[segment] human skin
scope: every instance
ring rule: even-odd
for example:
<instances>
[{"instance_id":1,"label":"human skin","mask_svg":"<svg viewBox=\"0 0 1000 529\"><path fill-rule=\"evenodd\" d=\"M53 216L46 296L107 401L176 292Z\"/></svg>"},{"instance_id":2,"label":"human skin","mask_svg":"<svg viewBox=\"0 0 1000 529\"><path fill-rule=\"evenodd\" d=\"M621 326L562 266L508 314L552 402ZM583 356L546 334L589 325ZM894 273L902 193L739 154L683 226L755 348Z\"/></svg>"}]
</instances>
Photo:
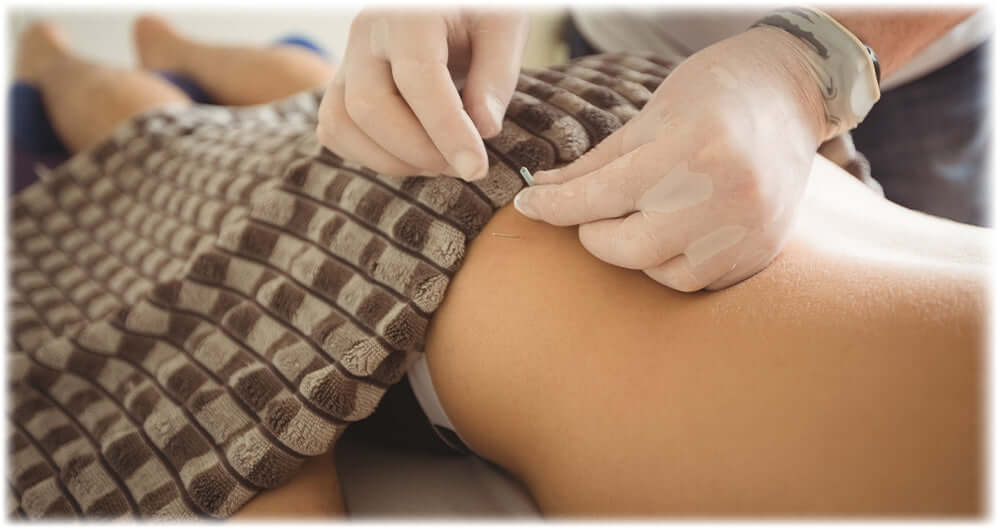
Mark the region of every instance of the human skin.
<instances>
[{"instance_id":1,"label":"human skin","mask_svg":"<svg viewBox=\"0 0 1000 529\"><path fill-rule=\"evenodd\" d=\"M108 136L123 121L142 112L167 105L188 105L191 100L176 87L148 70L156 69L180 72L194 80L211 94L218 104L233 106L264 103L322 85L334 76L334 67L313 53L294 46L267 48L244 46L220 46L197 42L179 35L164 19L152 15L138 18L133 32L138 53L146 70L117 68L92 62L74 52L61 28L45 20L35 24L20 35L14 78L34 85L40 90L49 116L58 135L72 153L94 145ZM272 72L270 76L260 76L261 71Z\"/></svg>"},{"instance_id":2,"label":"human skin","mask_svg":"<svg viewBox=\"0 0 1000 529\"><path fill-rule=\"evenodd\" d=\"M827 86L826 76L840 77L823 46L838 48L837 39L810 44L812 36L797 36L803 28L783 30L765 26L740 32L691 54L661 83L639 114L584 156L561 169L536 173L534 185L520 192L513 203L525 216L559 226L580 225L580 242L595 257L623 268L640 269L657 282L680 291L721 290L760 271L782 248L791 227L810 162L822 142L855 127L878 97L875 77L850 83L851 104L842 108L830 99L835 90ZM938 22L931 11L911 15L870 10L860 21L857 10L841 14L850 24L878 34L875 43L886 56L886 75L969 13L946 11ZM842 49L829 52L852 64L870 62L866 52L849 43ZM683 175L697 173L694 187ZM873 71L868 64L866 75L876 75L878 64Z\"/></svg>"},{"instance_id":3,"label":"human skin","mask_svg":"<svg viewBox=\"0 0 1000 529\"><path fill-rule=\"evenodd\" d=\"M447 413L476 452L515 473L527 484L544 512L551 515L806 514L896 514L973 515L981 512L981 363L985 325L988 232L906 211L875 196L818 157L794 237L776 262L755 277L725 291L708 294L681 294L661 287L640 273L598 262L579 245L575 228L558 228L524 219L509 206L500 210L474 242L429 330L427 345L431 371ZM103 132L77 124L87 101L102 102L89 110L115 122L140 109L184 101L166 85L144 93L141 88L163 82L145 74L108 69L61 55L56 60L74 61L74 69L41 80L61 135L80 132L79 145L93 143ZM333 516L342 512L332 455L307 462L302 473L281 488L260 494L237 517ZM94 98L84 90L55 91L90 77L142 99ZM491 236L494 232L519 235L517 239Z\"/></svg>"},{"instance_id":4,"label":"human skin","mask_svg":"<svg viewBox=\"0 0 1000 529\"><path fill-rule=\"evenodd\" d=\"M863 42L874 50L879 59L883 80L895 73L911 59L935 40L972 15L976 9L968 7L956 8L926 8L890 9L882 8L876 10L831 6L828 8L824 7L824 11L847 28Z\"/></svg>"},{"instance_id":5,"label":"human skin","mask_svg":"<svg viewBox=\"0 0 1000 529\"><path fill-rule=\"evenodd\" d=\"M311 458L303 463L302 468L289 482L278 488L263 491L256 496L231 518L234 521L247 521L278 518L289 519L315 520L335 518L341 518L346 513L339 478L336 470L333 450L325 454Z\"/></svg>"},{"instance_id":6,"label":"human skin","mask_svg":"<svg viewBox=\"0 0 1000 529\"><path fill-rule=\"evenodd\" d=\"M888 203L822 158L817 158L795 235L783 254L766 271L732 288L716 293L682 294L660 286L642 274L608 265L587 254L576 239L576 230L526 220L508 206L499 211L474 242L429 330L426 350L437 393L460 434L477 454L502 466L524 482L546 516L973 516L982 514L982 385L989 231L926 216ZM322 483L300 475L288 485L254 498L240 517L305 517L299 504L323 500L339 490L330 471Z\"/></svg>"},{"instance_id":7,"label":"human skin","mask_svg":"<svg viewBox=\"0 0 1000 529\"><path fill-rule=\"evenodd\" d=\"M574 228L559 228L525 219L509 208L499 211L472 245L429 329L427 349L430 371L445 410L473 451L513 472L528 486L544 513L557 516L790 515L902 515L969 516L981 513L982 419L981 365L985 346L989 231L929 217L888 203L824 159L817 157L794 236L779 258L761 274L719 293L682 294L660 286L641 273L601 263L580 247ZM492 231L519 235L518 239L491 236Z\"/></svg>"},{"instance_id":8,"label":"human skin","mask_svg":"<svg viewBox=\"0 0 1000 529\"><path fill-rule=\"evenodd\" d=\"M294 45L284 45L265 47L215 44L197 41L185 36L173 28L166 19L151 15L137 17L133 29L133 33L137 54L144 69L170 71L190 78L216 101L222 104L236 106L260 104L284 98L298 92L325 84L333 78L334 68L327 60L317 54Z\"/></svg>"}]
</instances>

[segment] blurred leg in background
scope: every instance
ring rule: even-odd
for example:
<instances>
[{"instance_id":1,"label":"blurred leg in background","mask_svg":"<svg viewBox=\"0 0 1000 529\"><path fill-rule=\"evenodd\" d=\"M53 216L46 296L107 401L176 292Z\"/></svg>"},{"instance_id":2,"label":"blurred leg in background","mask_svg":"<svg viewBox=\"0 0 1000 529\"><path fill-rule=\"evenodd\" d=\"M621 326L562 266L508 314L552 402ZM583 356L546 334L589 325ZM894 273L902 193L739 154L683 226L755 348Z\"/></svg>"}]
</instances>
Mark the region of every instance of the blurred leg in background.
<instances>
[{"instance_id":1,"label":"blurred leg in background","mask_svg":"<svg viewBox=\"0 0 1000 529\"><path fill-rule=\"evenodd\" d=\"M325 84L331 79L335 70L324 51L305 38L294 36L282 38L271 47L223 46L203 44L183 37L162 18L144 15L137 20L134 29L135 44L145 71L125 70L100 66L74 56L61 29L53 23L41 22L24 31L20 39L15 80L8 99L8 129L11 145L9 193L15 193L37 180L38 167L54 168L73 153L103 138L121 121L137 113L169 102L238 105L264 103Z\"/></svg>"},{"instance_id":2,"label":"blurred leg in background","mask_svg":"<svg viewBox=\"0 0 1000 529\"><path fill-rule=\"evenodd\" d=\"M191 79L211 97L216 104L240 106L265 103L286 97L299 92L321 86L332 80L335 71L334 66L323 57L321 51L302 39L287 39L270 48L246 46L219 45L197 42L184 37L160 17L144 16L138 19L134 27L135 43L143 68L171 72Z\"/></svg>"},{"instance_id":3,"label":"blurred leg in background","mask_svg":"<svg viewBox=\"0 0 1000 529\"><path fill-rule=\"evenodd\" d=\"M64 33L58 25L43 21L31 26L21 35L17 52L16 83L12 95L34 104L34 122L23 112L11 124L29 127L36 145L51 149L61 148L72 154L103 141L121 123L134 115L166 105L190 105L192 101L187 92L155 72L116 68L90 62L74 54ZM223 104L235 101L250 101L270 95L262 103L320 85L332 75L333 67L324 62L321 69L313 61L323 61L315 52L303 50L301 46L292 53L273 53L272 49L243 48L206 55L221 64L200 59L194 71L183 68L182 73L192 74L211 91L215 87L227 87L217 94ZM299 473L280 488L263 492L248 503L237 515L237 519L258 518L293 515L299 518L329 518L339 516L345 512L332 451L308 460ZM270 93L257 90L247 70L225 64L230 61L252 64L295 75L279 76L266 85ZM145 46L156 45L156 40L170 35L145 35ZM240 93L239 86L245 87L246 94ZM170 29L159 21L164 32ZM187 42L192 48L199 45Z\"/></svg>"},{"instance_id":4,"label":"blurred leg in background","mask_svg":"<svg viewBox=\"0 0 1000 529\"><path fill-rule=\"evenodd\" d=\"M141 112L167 104L186 104L191 100L178 88L150 73L104 66L87 61L73 54L62 30L53 23L40 22L27 29L21 36L17 53L15 80L36 87L53 130L69 152L77 152L96 143L108 135L122 121Z\"/></svg>"}]
</instances>

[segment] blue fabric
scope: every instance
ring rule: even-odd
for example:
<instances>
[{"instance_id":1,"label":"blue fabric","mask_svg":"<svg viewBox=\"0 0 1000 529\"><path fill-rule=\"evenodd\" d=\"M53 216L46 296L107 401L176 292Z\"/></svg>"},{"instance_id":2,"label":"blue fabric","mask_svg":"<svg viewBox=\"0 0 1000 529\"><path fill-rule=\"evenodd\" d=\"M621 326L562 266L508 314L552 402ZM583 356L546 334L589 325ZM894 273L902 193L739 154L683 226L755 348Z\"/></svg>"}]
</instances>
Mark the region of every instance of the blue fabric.
<instances>
[{"instance_id":1,"label":"blue fabric","mask_svg":"<svg viewBox=\"0 0 1000 529\"><path fill-rule=\"evenodd\" d=\"M155 74L175 86L182 91L194 102L200 104L213 104L212 98L192 79L173 72L157 70Z\"/></svg>"},{"instance_id":2,"label":"blue fabric","mask_svg":"<svg viewBox=\"0 0 1000 529\"><path fill-rule=\"evenodd\" d=\"M576 26L571 16L569 22L564 26L563 39L569 47L569 51L570 59L574 59L585 56L600 53L582 34Z\"/></svg>"},{"instance_id":3,"label":"blue fabric","mask_svg":"<svg viewBox=\"0 0 1000 529\"><path fill-rule=\"evenodd\" d=\"M8 194L16 193L37 180L36 166L54 167L69 157L68 151L56 134L47 114L41 93L32 85L18 82L11 86L8 97L8 131L10 140L8 173L9 177Z\"/></svg>"},{"instance_id":4,"label":"blue fabric","mask_svg":"<svg viewBox=\"0 0 1000 529\"><path fill-rule=\"evenodd\" d=\"M986 42L948 65L918 79L885 92L862 123L852 134L857 149L871 162L872 176L880 182L888 199L912 209L970 224L985 225L990 224L990 168L988 164L992 133L990 122L990 79L989 58L991 42Z\"/></svg>"},{"instance_id":5,"label":"blue fabric","mask_svg":"<svg viewBox=\"0 0 1000 529\"><path fill-rule=\"evenodd\" d=\"M21 82L17 82L11 87L8 99L8 129L11 137L16 145L28 151L42 153L65 153L66 149L55 133L47 114L41 94L35 86Z\"/></svg>"},{"instance_id":6,"label":"blue fabric","mask_svg":"<svg viewBox=\"0 0 1000 529\"><path fill-rule=\"evenodd\" d=\"M328 54L320 47L305 37L300 35L289 35L276 41L274 45L287 45L300 46L313 52L325 59L329 59Z\"/></svg>"},{"instance_id":7,"label":"blue fabric","mask_svg":"<svg viewBox=\"0 0 1000 529\"><path fill-rule=\"evenodd\" d=\"M44 101L39 90L34 85L16 81L10 89L8 97L8 131L11 144L11 161L7 171L11 178L7 194L14 194L38 179L34 169L38 164L52 169L70 157L69 151L56 134L45 108ZM157 75L174 85L186 94L193 102L201 104L214 104L212 98L190 78L169 71L155 71ZM283 45L298 46L313 52L327 60L329 55L319 46L300 35L290 35L275 41L274 46Z\"/></svg>"}]
</instances>

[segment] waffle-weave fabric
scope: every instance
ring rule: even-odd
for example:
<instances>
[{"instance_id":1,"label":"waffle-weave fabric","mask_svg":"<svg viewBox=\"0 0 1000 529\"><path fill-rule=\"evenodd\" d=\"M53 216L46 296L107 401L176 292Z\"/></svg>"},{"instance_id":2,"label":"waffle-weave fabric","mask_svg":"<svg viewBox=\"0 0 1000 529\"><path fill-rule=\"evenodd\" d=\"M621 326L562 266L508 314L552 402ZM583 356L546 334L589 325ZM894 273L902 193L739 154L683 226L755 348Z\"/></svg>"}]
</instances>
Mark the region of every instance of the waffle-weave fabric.
<instances>
[{"instance_id":1,"label":"waffle-weave fabric","mask_svg":"<svg viewBox=\"0 0 1000 529\"><path fill-rule=\"evenodd\" d=\"M655 57L604 55L544 70L524 70L500 135L486 141L491 166L487 178L471 183L444 177L391 178L342 159L319 146L313 133L320 92L306 92L276 103L254 107L176 106L153 110L127 121L107 140L75 156L11 201L8 390L8 515L29 518L60 517L228 517L262 490L278 486L291 477L306 457L325 453L350 423L368 416L422 348L428 323L461 263L466 247L499 208L509 203L523 184L517 169L541 170L571 162L636 114L673 65Z\"/></svg>"}]
</instances>

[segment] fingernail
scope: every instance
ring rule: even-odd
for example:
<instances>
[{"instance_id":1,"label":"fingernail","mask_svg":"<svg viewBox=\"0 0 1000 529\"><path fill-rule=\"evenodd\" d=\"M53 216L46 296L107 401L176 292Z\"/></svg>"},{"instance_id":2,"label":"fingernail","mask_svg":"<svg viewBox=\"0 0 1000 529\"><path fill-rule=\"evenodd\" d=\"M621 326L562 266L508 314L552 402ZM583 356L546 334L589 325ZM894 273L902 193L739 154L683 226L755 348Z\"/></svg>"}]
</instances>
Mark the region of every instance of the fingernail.
<instances>
[{"instance_id":1,"label":"fingernail","mask_svg":"<svg viewBox=\"0 0 1000 529\"><path fill-rule=\"evenodd\" d=\"M482 174L479 157L469 151L462 151L455 156L451 163L461 178L468 181L481 178Z\"/></svg>"},{"instance_id":2,"label":"fingernail","mask_svg":"<svg viewBox=\"0 0 1000 529\"><path fill-rule=\"evenodd\" d=\"M526 189L520 192L515 196L514 203L515 209L525 216L534 219L538 219L538 214L534 207L525 203L524 196L527 191Z\"/></svg>"},{"instance_id":3,"label":"fingernail","mask_svg":"<svg viewBox=\"0 0 1000 529\"><path fill-rule=\"evenodd\" d=\"M495 126L497 133L502 129L505 107L499 99L489 94L486 98L486 103L487 107Z\"/></svg>"}]
</instances>

